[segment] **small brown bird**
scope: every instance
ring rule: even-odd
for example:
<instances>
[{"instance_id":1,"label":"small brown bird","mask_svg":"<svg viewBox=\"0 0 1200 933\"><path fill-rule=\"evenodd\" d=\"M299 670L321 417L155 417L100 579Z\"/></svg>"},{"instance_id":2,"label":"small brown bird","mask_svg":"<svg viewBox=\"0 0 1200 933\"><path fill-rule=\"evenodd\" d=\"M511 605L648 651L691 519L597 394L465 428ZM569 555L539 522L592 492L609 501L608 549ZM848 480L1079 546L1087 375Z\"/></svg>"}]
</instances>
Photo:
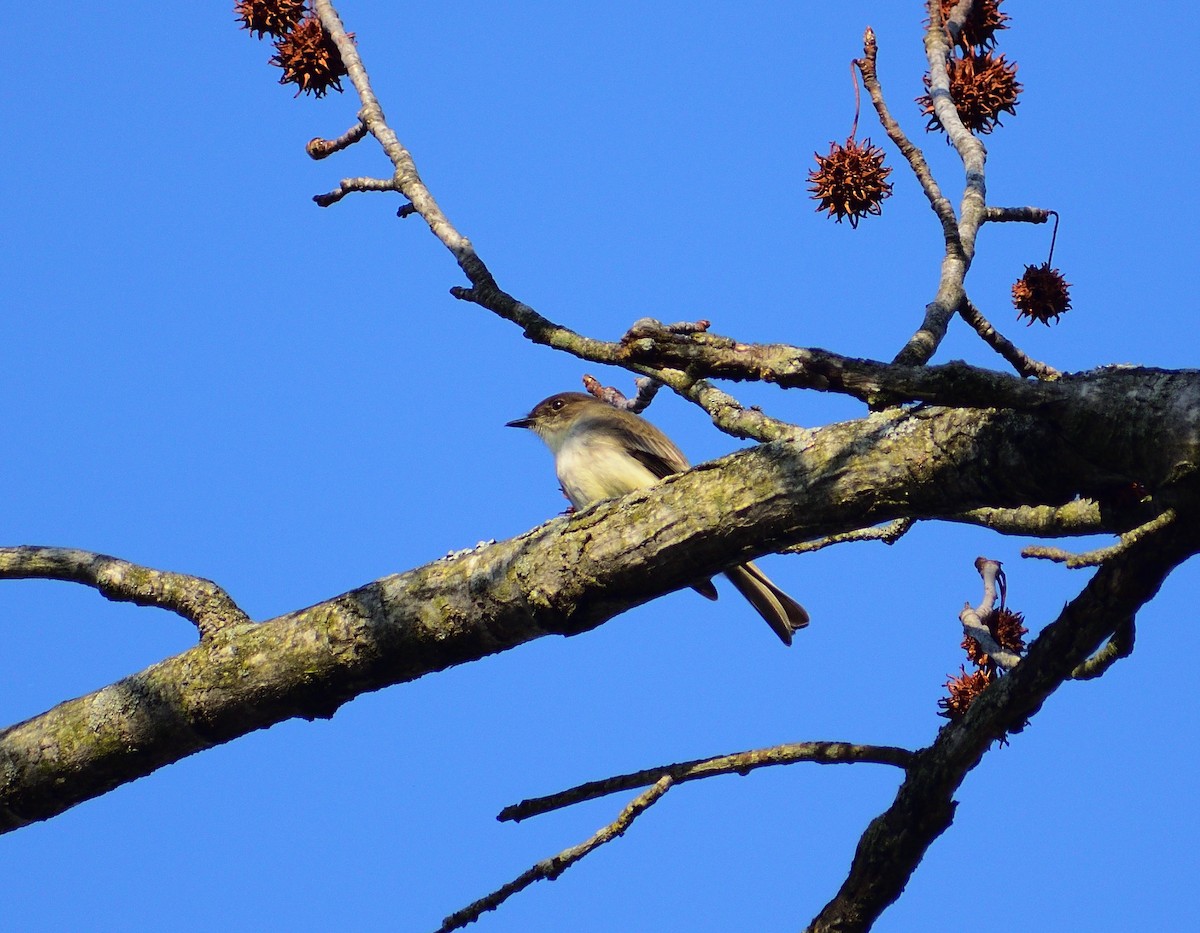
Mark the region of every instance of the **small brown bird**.
<instances>
[{"instance_id":1,"label":"small brown bird","mask_svg":"<svg viewBox=\"0 0 1200 933\"><path fill-rule=\"evenodd\" d=\"M638 415L615 407L583 393L560 393L542 401L524 418L508 422L506 426L532 429L547 445L554 455L557 476L568 499L578 508L652 484L666 476L689 469L689 463L675 444L660 430ZM791 644L793 631L809 625L809 615L801 605L781 590L751 562L725 570L725 575L787 645ZM708 599L718 598L711 580L693 587Z\"/></svg>"}]
</instances>

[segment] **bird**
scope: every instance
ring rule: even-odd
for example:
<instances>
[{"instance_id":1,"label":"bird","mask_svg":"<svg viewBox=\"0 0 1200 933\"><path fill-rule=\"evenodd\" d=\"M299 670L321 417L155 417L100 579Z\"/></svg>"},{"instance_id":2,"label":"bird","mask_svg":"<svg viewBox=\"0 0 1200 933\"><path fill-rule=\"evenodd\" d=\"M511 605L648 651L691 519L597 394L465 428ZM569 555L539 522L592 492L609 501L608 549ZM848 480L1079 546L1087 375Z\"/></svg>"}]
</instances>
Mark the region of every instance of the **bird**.
<instances>
[{"instance_id":1,"label":"bird","mask_svg":"<svg viewBox=\"0 0 1200 933\"><path fill-rule=\"evenodd\" d=\"M583 393L567 392L550 396L537 404L527 416L506 423L507 427L529 429L545 443L554 455L556 472L564 493L577 510L600 500L624 495L691 467L684 454L661 430L640 416ZM751 561L725 570L724 575L761 616L785 645L791 645L793 632L810 624L806 609L777 586ZM714 601L718 592L710 579L692 587Z\"/></svg>"}]
</instances>

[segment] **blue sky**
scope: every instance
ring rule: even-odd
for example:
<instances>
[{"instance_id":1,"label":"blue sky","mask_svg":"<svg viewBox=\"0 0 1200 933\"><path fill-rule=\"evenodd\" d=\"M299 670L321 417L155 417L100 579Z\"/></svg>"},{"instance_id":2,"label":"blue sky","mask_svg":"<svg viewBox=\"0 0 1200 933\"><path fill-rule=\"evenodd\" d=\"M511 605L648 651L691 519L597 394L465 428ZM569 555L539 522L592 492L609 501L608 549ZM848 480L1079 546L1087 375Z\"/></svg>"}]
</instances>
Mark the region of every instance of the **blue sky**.
<instances>
[{"instance_id":1,"label":"blue sky","mask_svg":"<svg viewBox=\"0 0 1200 933\"><path fill-rule=\"evenodd\" d=\"M386 173L384 158L367 143L318 164L303 155L309 137L338 135L354 120L352 96L294 100L265 63L271 50L233 27L229 5L134 2L106 6L17 4L9 13L11 76L2 99L7 187L0 271L3 478L2 543L76 546L217 580L257 619L296 609L484 539L515 536L563 509L546 451L504 423L590 372L626 388L630 379L526 343L515 328L447 295L461 273L418 219L396 220L394 199L359 194L323 211L309 200L345 176ZM718 604L676 593L575 639L553 639L351 702L327 723L290 722L179 763L0 841L0 902L11 929L327 929L351 919L365 929L433 930L442 917L611 820L625 801L614 797L514 826L493 819L503 805L589 779L674 760L808 738L923 746L934 737L943 680L961 664L957 610L979 596L976 554L1005 560L1011 601L1036 631L1081 587L1084 575L1018 557L1024 542L965 528L924 526L891 548L871 543L762 562L814 617L789 652L727 588ZM846 136L854 113L849 66L868 23L878 32L884 92L949 192L961 187L954 157L940 138L926 137L915 103L924 66L919 3L710 4L341 3L390 121L441 204L509 291L558 322L611 339L637 318L710 319L719 333L889 359L911 334L935 288L941 231L893 149L895 196L856 231L816 215L804 189L813 153ZM1185 171L1198 140L1185 93L1198 79L1193 58L1171 52L1168 29L1138 29L1130 16L1079 16L1071 5L1007 2L1013 25L1000 42L1026 88L1016 115L987 140L990 202L1056 208L1063 217L1055 260L1073 286L1073 310L1054 328L1018 325L1007 294L1025 264L1044 260L1049 228L1008 225L984 229L967 286L980 309L1032 354L1066 370L1117 362L1194 366L1197 191ZM1184 928L1200 925L1193 886L1198 732L1182 661L1198 571L1187 564L1139 619L1137 652L1098 682L1064 687L1010 747L990 753L961 789L957 818L876 930ZM890 803L900 775L891 768L798 766L678 787L622 839L482 919L479 931L796 929L836 892L865 823ZM163 611L120 606L66 583L0 583L0 723L19 721L193 645L191 625ZM698 410L663 393L649 412L697 462L737 448ZM737 386L737 397L808 426L858 416L862 408L838 398ZM959 324L937 357L1003 365ZM860 129L886 145L868 110Z\"/></svg>"}]
</instances>

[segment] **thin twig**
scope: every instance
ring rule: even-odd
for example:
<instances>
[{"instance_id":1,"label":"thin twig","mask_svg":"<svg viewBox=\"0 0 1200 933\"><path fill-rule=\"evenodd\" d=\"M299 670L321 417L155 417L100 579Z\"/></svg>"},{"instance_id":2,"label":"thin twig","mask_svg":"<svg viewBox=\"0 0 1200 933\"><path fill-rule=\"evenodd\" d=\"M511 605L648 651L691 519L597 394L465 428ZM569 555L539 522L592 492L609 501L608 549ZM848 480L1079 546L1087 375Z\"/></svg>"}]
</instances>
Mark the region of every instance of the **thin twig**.
<instances>
[{"instance_id":1,"label":"thin twig","mask_svg":"<svg viewBox=\"0 0 1200 933\"><path fill-rule=\"evenodd\" d=\"M332 140L316 137L309 141L306 147L306 151L313 160L320 160L349 147L363 138L367 135L368 129L365 123L359 120L348 130L340 136Z\"/></svg>"},{"instance_id":2,"label":"thin twig","mask_svg":"<svg viewBox=\"0 0 1200 933\"><path fill-rule=\"evenodd\" d=\"M912 518L899 518L886 524L827 536L800 543L784 549L779 553L796 554L814 552L830 546L846 543L870 541L881 541L890 546L900 539L917 521Z\"/></svg>"},{"instance_id":3,"label":"thin twig","mask_svg":"<svg viewBox=\"0 0 1200 933\"><path fill-rule=\"evenodd\" d=\"M1053 260L1053 256L1059 224L1059 215L1055 210L1047 212L1054 217L1054 224L1047 262L1047 266L1051 264Z\"/></svg>"},{"instance_id":4,"label":"thin twig","mask_svg":"<svg viewBox=\"0 0 1200 933\"><path fill-rule=\"evenodd\" d=\"M383 179L367 177L343 178L338 187L329 192L313 196L313 200L319 207L328 207L338 202L348 194L356 192L383 192L398 191L396 179Z\"/></svg>"},{"instance_id":5,"label":"thin twig","mask_svg":"<svg viewBox=\"0 0 1200 933\"><path fill-rule=\"evenodd\" d=\"M762 767L808 762L823 764L871 763L907 767L913 753L907 749L890 746L859 745L842 742L801 742L659 766L589 782L543 797L529 799L505 808L496 818L502 821L517 821L618 792L649 785L667 775L677 784L725 774L745 775Z\"/></svg>"},{"instance_id":6,"label":"thin twig","mask_svg":"<svg viewBox=\"0 0 1200 933\"><path fill-rule=\"evenodd\" d=\"M662 797L675 784L670 776L663 776L651 787L628 804L613 822L604 827L584 842L537 863L515 879L481 899L447 917L436 933L444 933L461 928L476 920L485 912L495 909L510 897L538 880L554 880L572 865L600 846L623 835L635 819Z\"/></svg>"},{"instance_id":7,"label":"thin twig","mask_svg":"<svg viewBox=\"0 0 1200 933\"><path fill-rule=\"evenodd\" d=\"M435 235L455 257L471 282L477 286L496 286L491 274L476 255L470 242L459 233L443 212L421 179L411 155L387 123L381 106L374 93L356 45L347 33L330 0L314 0L313 7L335 46L360 99L359 119L378 141L395 169L394 178L395 187L409 199Z\"/></svg>"},{"instance_id":8,"label":"thin twig","mask_svg":"<svg viewBox=\"0 0 1200 933\"><path fill-rule=\"evenodd\" d=\"M252 622L221 587L209 580L184 574L148 568L114 557L76 549L33 546L0 548L0 579L44 579L79 583L93 587L110 600L166 609L174 612L195 624L203 640L209 640L230 627Z\"/></svg>"},{"instance_id":9,"label":"thin twig","mask_svg":"<svg viewBox=\"0 0 1200 933\"><path fill-rule=\"evenodd\" d=\"M635 396L631 399L627 397L617 388L603 385L599 380L589 374L585 374L582 378L586 391L602 401L614 407L636 413L640 413L646 409L663 385L660 381L647 377L638 377L635 381Z\"/></svg>"},{"instance_id":10,"label":"thin twig","mask_svg":"<svg viewBox=\"0 0 1200 933\"><path fill-rule=\"evenodd\" d=\"M1071 677L1076 680L1088 680L1100 677L1118 661L1131 655L1135 645L1136 635L1135 621L1132 616L1116 629L1103 648L1094 655L1076 667L1072 672Z\"/></svg>"},{"instance_id":11,"label":"thin twig","mask_svg":"<svg viewBox=\"0 0 1200 933\"><path fill-rule=\"evenodd\" d=\"M963 302L959 309L960 316L978 333L980 337L1010 364L1022 377L1031 377L1043 380L1056 380L1061 378L1061 373L1049 365L1033 359L1013 343L998 332L990 322L974 304L968 300Z\"/></svg>"},{"instance_id":12,"label":"thin twig","mask_svg":"<svg viewBox=\"0 0 1200 933\"><path fill-rule=\"evenodd\" d=\"M957 218L950 202L942 193L930 169L921 149L912 142L891 114L886 102L877 71L878 42L873 31L869 26L864 34L864 57L857 62L865 86L885 131L907 161L941 224L947 243L956 241L958 236Z\"/></svg>"},{"instance_id":13,"label":"thin twig","mask_svg":"<svg viewBox=\"0 0 1200 933\"><path fill-rule=\"evenodd\" d=\"M1017 222L1040 224L1046 222L1052 212L1042 208L1032 207L1002 207L988 206L985 210L981 221L990 223Z\"/></svg>"},{"instance_id":14,"label":"thin twig","mask_svg":"<svg viewBox=\"0 0 1200 933\"><path fill-rule=\"evenodd\" d=\"M1140 526L1121 535L1120 540L1115 544L1083 553L1075 553L1051 546L1030 546L1022 549L1022 557L1043 559L1065 564L1068 569L1079 569L1098 566L1102 563L1122 553L1148 535L1164 528L1175 520L1176 514L1173 509L1166 509L1153 519Z\"/></svg>"}]
</instances>

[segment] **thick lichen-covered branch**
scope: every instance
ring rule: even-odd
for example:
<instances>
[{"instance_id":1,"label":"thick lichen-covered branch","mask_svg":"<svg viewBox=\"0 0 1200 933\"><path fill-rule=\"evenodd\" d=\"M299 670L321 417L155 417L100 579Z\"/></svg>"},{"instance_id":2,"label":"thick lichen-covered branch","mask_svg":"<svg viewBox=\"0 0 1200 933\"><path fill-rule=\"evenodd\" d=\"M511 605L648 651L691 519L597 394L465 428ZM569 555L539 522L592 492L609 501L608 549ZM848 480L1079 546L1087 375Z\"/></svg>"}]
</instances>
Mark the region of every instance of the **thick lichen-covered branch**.
<instances>
[{"instance_id":1,"label":"thick lichen-covered branch","mask_svg":"<svg viewBox=\"0 0 1200 933\"><path fill-rule=\"evenodd\" d=\"M244 626L107 687L0 732L0 831L45 818L190 754L291 717L325 717L356 695L505 650L547 634L580 634L631 607L742 561L805 540L908 516L919 517L988 506L1013 507L1029 500L1067 502L1081 484L1104 482L1114 463L1097 472L1075 438L1035 418L1013 412L937 409L909 412L895 409L741 452L697 467L619 500L609 500L518 537L389 577L323 603L258 625Z\"/></svg>"}]
</instances>

